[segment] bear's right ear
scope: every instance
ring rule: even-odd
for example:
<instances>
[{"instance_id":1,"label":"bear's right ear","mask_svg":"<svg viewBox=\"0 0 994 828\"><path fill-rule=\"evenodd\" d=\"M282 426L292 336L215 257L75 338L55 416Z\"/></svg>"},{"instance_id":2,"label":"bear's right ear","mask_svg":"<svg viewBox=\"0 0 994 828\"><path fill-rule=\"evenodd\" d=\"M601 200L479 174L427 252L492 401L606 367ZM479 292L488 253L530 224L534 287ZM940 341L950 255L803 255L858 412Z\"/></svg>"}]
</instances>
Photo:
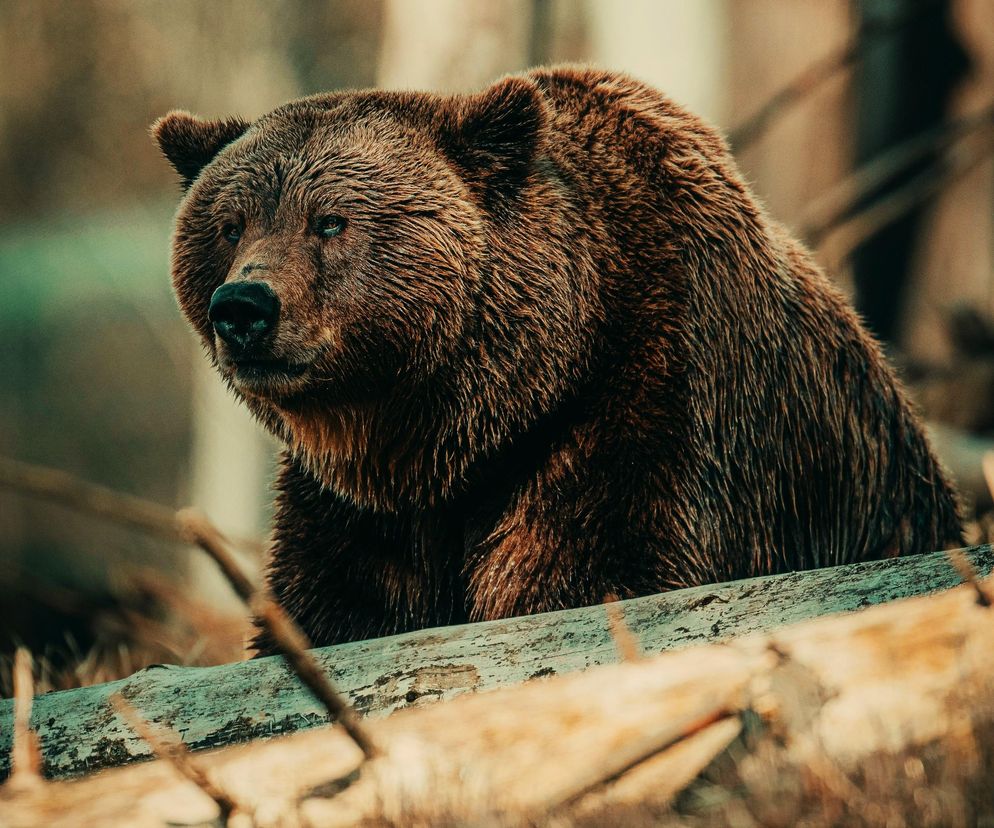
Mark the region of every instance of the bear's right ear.
<instances>
[{"instance_id":1,"label":"bear's right ear","mask_svg":"<svg viewBox=\"0 0 994 828\"><path fill-rule=\"evenodd\" d=\"M162 152L182 178L184 190L189 188L200 172L218 153L221 149L245 133L250 124L237 117L220 120L201 119L187 112L176 110L155 121L150 130Z\"/></svg>"},{"instance_id":2,"label":"bear's right ear","mask_svg":"<svg viewBox=\"0 0 994 828\"><path fill-rule=\"evenodd\" d=\"M447 128L444 143L449 154L475 182L488 189L506 190L515 188L527 174L538 151L547 117L546 108L540 91L534 82L526 78L511 76L468 98Z\"/></svg>"}]
</instances>

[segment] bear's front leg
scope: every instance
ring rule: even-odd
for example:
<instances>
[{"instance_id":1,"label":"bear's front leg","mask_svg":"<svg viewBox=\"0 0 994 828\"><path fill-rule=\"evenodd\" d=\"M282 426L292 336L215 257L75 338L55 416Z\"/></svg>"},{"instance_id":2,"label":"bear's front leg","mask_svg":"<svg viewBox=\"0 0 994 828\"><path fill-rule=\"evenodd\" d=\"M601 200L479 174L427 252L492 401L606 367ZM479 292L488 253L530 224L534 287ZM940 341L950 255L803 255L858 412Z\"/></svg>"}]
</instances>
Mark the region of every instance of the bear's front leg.
<instances>
[{"instance_id":1,"label":"bear's front leg","mask_svg":"<svg viewBox=\"0 0 994 828\"><path fill-rule=\"evenodd\" d=\"M458 582L458 566L443 562L448 550L444 538L426 521L376 513L358 507L322 486L294 460L285 457L279 474L273 546L267 572L267 585L274 597L317 647L393 634L435 625L465 621L464 594ZM260 630L252 643L258 655L270 655L276 649L264 630Z\"/></svg>"},{"instance_id":2,"label":"bear's front leg","mask_svg":"<svg viewBox=\"0 0 994 828\"><path fill-rule=\"evenodd\" d=\"M468 531L465 566L468 614L473 622L598 604L610 597L626 598L658 592L679 585L687 573L679 573L664 550L682 543L654 523L660 509L654 499L654 485L632 467L622 475L605 463L602 474L563 460L555 457L527 481L518 485L488 517ZM628 508L637 496L642 498L641 508Z\"/></svg>"}]
</instances>

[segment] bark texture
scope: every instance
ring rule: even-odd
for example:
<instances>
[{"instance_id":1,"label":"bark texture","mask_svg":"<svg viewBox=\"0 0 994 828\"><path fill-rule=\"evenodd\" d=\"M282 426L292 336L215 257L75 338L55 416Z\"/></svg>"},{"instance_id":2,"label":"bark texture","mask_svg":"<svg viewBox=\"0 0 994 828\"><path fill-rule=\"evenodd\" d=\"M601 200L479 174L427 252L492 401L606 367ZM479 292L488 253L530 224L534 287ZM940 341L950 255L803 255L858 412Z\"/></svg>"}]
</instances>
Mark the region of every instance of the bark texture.
<instances>
[{"instance_id":1,"label":"bark texture","mask_svg":"<svg viewBox=\"0 0 994 828\"><path fill-rule=\"evenodd\" d=\"M692 824L726 824L738 813L736 824L976 824L992 812L989 779L994 702L994 662L988 654L994 616L971 585L944 592L806 622L770 633L601 667L402 713L370 726L385 753L368 762L338 728L326 728L198 757L211 779L238 805L231 820L247 825L376 825L675 824L690 813L700 818ZM162 761L83 778L2 792L0 819L7 826L203 824L217 817L217 805Z\"/></svg>"},{"instance_id":2,"label":"bark texture","mask_svg":"<svg viewBox=\"0 0 994 828\"><path fill-rule=\"evenodd\" d=\"M41 740L46 776L65 777L146 758L152 751L113 711L108 699L119 691L146 720L180 734L190 749L205 749L307 729L328 723L323 707L314 700L278 656L208 668L156 665L118 682L39 696L34 703L32 723ZM314 650L316 657L360 715L379 716L476 691L518 684L534 678L569 673L619 660L604 605L547 614L422 631ZM843 612L953 586L961 579L944 555L939 553L693 588L617 603L645 655L767 631L817 616ZM0 772L8 773L13 704L0 699ZM985 576L994 566L994 550L984 545L969 552L973 565Z\"/></svg>"}]
</instances>

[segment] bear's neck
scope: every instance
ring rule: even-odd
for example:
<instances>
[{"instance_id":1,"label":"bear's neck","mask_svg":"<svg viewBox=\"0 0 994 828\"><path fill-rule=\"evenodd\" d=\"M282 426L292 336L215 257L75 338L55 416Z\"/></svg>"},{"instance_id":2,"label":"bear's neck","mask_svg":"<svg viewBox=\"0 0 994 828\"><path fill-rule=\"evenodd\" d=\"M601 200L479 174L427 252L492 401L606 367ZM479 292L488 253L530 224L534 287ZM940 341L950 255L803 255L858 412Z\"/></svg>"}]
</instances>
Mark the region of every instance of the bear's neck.
<instances>
[{"instance_id":1,"label":"bear's neck","mask_svg":"<svg viewBox=\"0 0 994 828\"><path fill-rule=\"evenodd\" d=\"M541 455L550 422L577 416L576 395L560 373L556 380L530 375L523 364L520 372L493 369L494 364L511 365L508 349L515 343L484 343L478 338L426 388L406 392L396 391L386 398L366 403L327 404L317 399L294 406L292 410L250 406L299 463L323 485L360 506L394 514L443 508L478 489L495 486L494 469L502 469L498 476L526 471L519 468L526 458L536 462ZM488 470L486 481L477 472L482 465ZM545 398L538 397L538 389L544 389Z\"/></svg>"}]
</instances>

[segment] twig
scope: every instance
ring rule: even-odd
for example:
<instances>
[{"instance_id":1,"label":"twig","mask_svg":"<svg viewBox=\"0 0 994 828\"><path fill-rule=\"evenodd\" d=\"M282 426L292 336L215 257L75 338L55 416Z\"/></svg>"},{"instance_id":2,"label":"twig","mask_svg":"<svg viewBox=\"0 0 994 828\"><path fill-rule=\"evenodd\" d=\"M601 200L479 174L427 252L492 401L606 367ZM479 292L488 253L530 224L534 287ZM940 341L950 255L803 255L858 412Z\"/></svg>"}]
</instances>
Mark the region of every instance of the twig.
<instances>
[{"instance_id":1,"label":"twig","mask_svg":"<svg viewBox=\"0 0 994 828\"><path fill-rule=\"evenodd\" d=\"M225 538L217 528L197 509L187 508L178 511L172 517L180 539L187 543L197 546L207 553L217 564L233 589L246 605L250 604L256 592L255 587L236 558L227 547Z\"/></svg>"},{"instance_id":2,"label":"twig","mask_svg":"<svg viewBox=\"0 0 994 828\"><path fill-rule=\"evenodd\" d=\"M252 602L253 612L261 621L274 642L296 675L342 727L362 751L367 760L379 755L379 751L365 727L361 725L353 709L344 699L308 651L311 645L303 633L274 601L260 594Z\"/></svg>"},{"instance_id":3,"label":"twig","mask_svg":"<svg viewBox=\"0 0 994 828\"><path fill-rule=\"evenodd\" d=\"M30 722L34 690L31 654L25 649L19 646L15 653L13 677L14 701L14 721L11 760L12 771L9 783L18 788L25 788L37 785L43 781L41 775L42 760L37 735L31 728Z\"/></svg>"},{"instance_id":4,"label":"twig","mask_svg":"<svg viewBox=\"0 0 994 828\"><path fill-rule=\"evenodd\" d=\"M994 498L994 451L988 451L983 454L981 462L985 482L987 486L992 498Z\"/></svg>"},{"instance_id":5,"label":"twig","mask_svg":"<svg viewBox=\"0 0 994 828\"><path fill-rule=\"evenodd\" d=\"M26 493L133 528L169 540L178 540L174 511L166 507L85 481L63 471L30 464L4 457L0 459L0 487Z\"/></svg>"},{"instance_id":6,"label":"twig","mask_svg":"<svg viewBox=\"0 0 994 828\"><path fill-rule=\"evenodd\" d=\"M994 152L994 140L988 140L984 146L971 150L954 148L947 152L939 162L928 168L901 187L841 224L823 239L820 248L833 248L834 261L827 264L829 270L834 269L864 242L955 181L961 178L986 159Z\"/></svg>"},{"instance_id":7,"label":"twig","mask_svg":"<svg viewBox=\"0 0 994 828\"><path fill-rule=\"evenodd\" d=\"M626 662L637 661L642 657L641 647L638 639L632 632L626 622L623 608L615 594L608 594L605 598L605 608L610 632L621 660Z\"/></svg>"},{"instance_id":8,"label":"twig","mask_svg":"<svg viewBox=\"0 0 994 828\"><path fill-rule=\"evenodd\" d=\"M584 795L617 779L627 772L713 724L738 714L720 705L704 703L695 711L674 722L670 722L626 743L623 747L590 763L583 774L570 780L547 799L539 812L545 814L551 814L576 802Z\"/></svg>"},{"instance_id":9,"label":"twig","mask_svg":"<svg viewBox=\"0 0 994 828\"><path fill-rule=\"evenodd\" d=\"M853 172L812 204L798 223L802 237L811 245L817 246L825 236L849 216L855 208L875 191L933 152L944 149L966 136L984 127L994 125L994 105L974 114L925 131L883 152Z\"/></svg>"},{"instance_id":10,"label":"twig","mask_svg":"<svg viewBox=\"0 0 994 828\"><path fill-rule=\"evenodd\" d=\"M825 755L816 751L811 751L806 758L806 764L803 771L818 781L841 802L847 802L851 813L867 813L866 798L858 786L854 784L838 766Z\"/></svg>"},{"instance_id":11,"label":"twig","mask_svg":"<svg viewBox=\"0 0 994 828\"><path fill-rule=\"evenodd\" d=\"M352 708L335 687L308 651L312 647L305 635L277 604L255 588L227 547L224 538L205 516L195 510L185 509L176 514L176 522L181 528L184 539L200 547L216 562L236 593L249 607L262 624L296 675L337 722L342 726L368 759L377 755L378 751L366 730L360 723Z\"/></svg>"},{"instance_id":12,"label":"twig","mask_svg":"<svg viewBox=\"0 0 994 828\"><path fill-rule=\"evenodd\" d=\"M864 24L843 47L811 65L769 98L758 110L729 132L729 141L735 150L740 151L759 140L782 115L841 71L849 67L861 58L867 43L866 35L891 33L914 21L936 4L938 0L923 0L910 9L887 20Z\"/></svg>"},{"instance_id":13,"label":"twig","mask_svg":"<svg viewBox=\"0 0 994 828\"><path fill-rule=\"evenodd\" d=\"M793 80L773 94L756 112L729 132L728 139L734 151L740 152L759 140L783 114L838 73L846 68L858 58L862 49L861 42L858 37L848 43L841 49L812 64Z\"/></svg>"},{"instance_id":14,"label":"twig","mask_svg":"<svg viewBox=\"0 0 994 828\"><path fill-rule=\"evenodd\" d=\"M0 488L31 495L170 541L186 541L183 527L177 523L177 513L162 505L83 480L64 471L27 463L0 456ZM260 552L263 545L256 540L236 539L234 544Z\"/></svg>"},{"instance_id":15,"label":"twig","mask_svg":"<svg viewBox=\"0 0 994 828\"><path fill-rule=\"evenodd\" d=\"M977 572L964 553L962 549L951 549L945 551L950 562L957 571L962 579L973 587L977 595L977 603L985 607L992 607L992 602L978 576Z\"/></svg>"},{"instance_id":16,"label":"twig","mask_svg":"<svg viewBox=\"0 0 994 828\"><path fill-rule=\"evenodd\" d=\"M270 600L256 597L258 592L223 535L203 514L191 508L175 512L157 504L84 481L64 472L0 457L0 487L33 494L167 539L197 545L215 561L236 593L248 607L258 612L261 620L295 673L344 728L360 748L367 759L377 754L377 750L352 710L307 651L311 644L287 615Z\"/></svg>"},{"instance_id":17,"label":"twig","mask_svg":"<svg viewBox=\"0 0 994 828\"><path fill-rule=\"evenodd\" d=\"M189 751L179 738L164 739L162 731L166 728L155 727L141 716L138 711L117 691L108 699L115 710L135 733L148 744L156 757L171 764L179 774L199 787L219 808L222 824L226 824L232 813L240 809L238 803L216 784L209 777L194 761Z\"/></svg>"}]
</instances>

